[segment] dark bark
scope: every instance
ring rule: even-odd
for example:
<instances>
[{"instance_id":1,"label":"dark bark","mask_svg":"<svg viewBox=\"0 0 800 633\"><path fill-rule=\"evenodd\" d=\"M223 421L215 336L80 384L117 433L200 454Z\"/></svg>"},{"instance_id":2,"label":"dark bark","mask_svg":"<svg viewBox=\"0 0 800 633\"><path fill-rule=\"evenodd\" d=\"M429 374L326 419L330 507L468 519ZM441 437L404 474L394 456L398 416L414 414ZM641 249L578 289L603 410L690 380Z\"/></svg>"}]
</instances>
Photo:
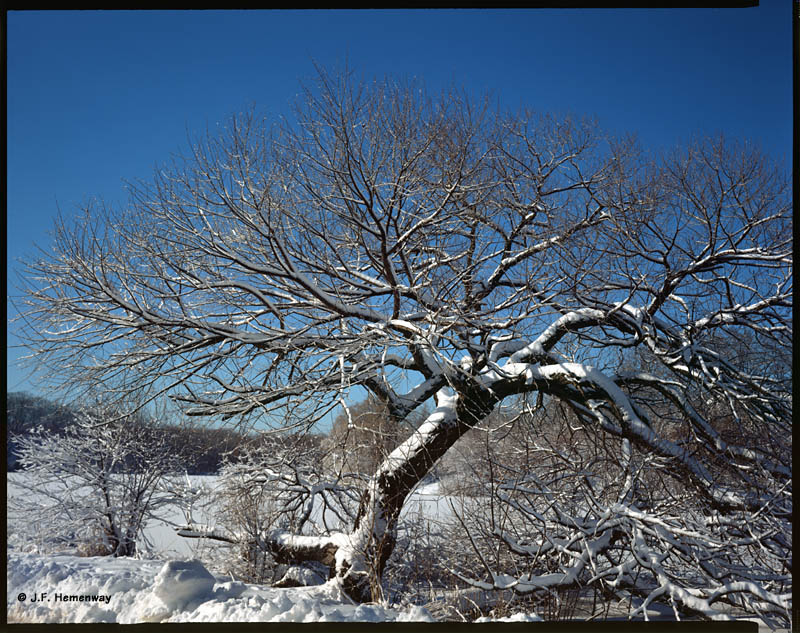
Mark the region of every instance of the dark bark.
<instances>
[{"instance_id":1,"label":"dark bark","mask_svg":"<svg viewBox=\"0 0 800 633\"><path fill-rule=\"evenodd\" d=\"M386 564L394 549L398 518L407 497L414 488L430 471L434 465L465 433L479 424L491 412L498 400L497 395L472 383L460 388L456 409L456 419L454 423L440 425L429 434L424 442L408 455L401 467L386 467L387 462L379 466L372 485L364 492L353 528L355 534L368 521L372 523L370 537L366 544L365 558L370 564L369 573L356 575L351 573L351 568L346 560L336 572L342 579L345 592L355 601L362 602L376 599Z\"/></svg>"},{"instance_id":2,"label":"dark bark","mask_svg":"<svg viewBox=\"0 0 800 633\"><path fill-rule=\"evenodd\" d=\"M299 546L295 544L289 545L285 543L274 540L267 542L267 548L277 563L288 564L294 564L312 561L319 562L332 568L335 564L335 555L338 548L334 543L326 543L321 545L315 546L308 545L304 546Z\"/></svg>"}]
</instances>

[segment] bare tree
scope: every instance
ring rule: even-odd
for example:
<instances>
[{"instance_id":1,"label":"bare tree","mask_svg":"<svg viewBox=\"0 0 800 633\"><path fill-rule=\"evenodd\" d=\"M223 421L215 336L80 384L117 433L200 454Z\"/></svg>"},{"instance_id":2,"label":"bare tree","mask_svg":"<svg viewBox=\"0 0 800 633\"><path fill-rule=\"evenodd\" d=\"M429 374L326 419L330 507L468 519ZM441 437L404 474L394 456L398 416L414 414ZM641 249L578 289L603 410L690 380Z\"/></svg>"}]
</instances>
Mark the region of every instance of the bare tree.
<instances>
[{"instance_id":1,"label":"bare tree","mask_svg":"<svg viewBox=\"0 0 800 633\"><path fill-rule=\"evenodd\" d=\"M667 465L664 476L687 481L706 516L740 522L751 516L773 516L786 540L791 512L791 455L781 440L792 433L789 378L766 367L744 367L718 340L751 335L779 350L791 345L792 271L791 213L786 178L752 148L714 139L693 141L688 149L651 159L632 140L608 138L587 122L500 111L451 90L434 99L417 85L360 84L322 72L316 85L303 93L294 122L269 127L251 113L234 118L223 133L196 142L188 156L156 172L153 182L132 185L129 205L120 211L88 204L83 222L57 225L53 251L29 263L22 312L33 357L70 384L99 384L122 395L132 388L173 397L189 415L235 417L273 414L283 425L310 424L334 410L359 386L383 402L396 426L432 397L437 404L424 423L376 467L350 530L331 536L312 537L272 533L287 557L326 559L351 597L367 601L392 550L399 512L409 492L454 443L509 397L536 391L569 405L580 424ZM712 401L735 420L745 420L773 443L748 446L724 438L700 402ZM659 371L623 371L623 351L646 348ZM682 434L664 434L648 403L658 396Z\"/></svg>"},{"instance_id":2,"label":"bare tree","mask_svg":"<svg viewBox=\"0 0 800 633\"><path fill-rule=\"evenodd\" d=\"M31 541L40 542L46 547L57 545L72 545L89 555L134 556L146 520L157 516L159 510L176 499L164 485L166 477L180 472L182 460L163 432L140 412L126 414L115 408L99 403L77 409L73 421L59 434L40 430L19 438L21 464L27 476L24 482L27 493L9 498L9 513L16 531L32 535Z\"/></svg>"},{"instance_id":3,"label":"bare tree","mask_svg":"<svg viewBox=\"0 0 800 633\"><path fill-rule=\"evenodd\" d=\"M344 479L326 480L321 473L320 464L323 454L309 442L309 436L272 436L239 447L235 454L227 456L210 499L216 523L213 527L195 520L190 510L186 512L188 523L179 529L178 534L187 538L207 538L235 545L235 556L226 562L225 573L232 573L249 582L269 582L277 587L308 583L304 579L320 580L319 568L321 561L311 561L311 565L293 564L308 562L288 560L278 537L288 531L300 535L309 533L328 536L342 531L343 527L352 523L358 503L359 489Z\"/></svg>"}]
</instances>

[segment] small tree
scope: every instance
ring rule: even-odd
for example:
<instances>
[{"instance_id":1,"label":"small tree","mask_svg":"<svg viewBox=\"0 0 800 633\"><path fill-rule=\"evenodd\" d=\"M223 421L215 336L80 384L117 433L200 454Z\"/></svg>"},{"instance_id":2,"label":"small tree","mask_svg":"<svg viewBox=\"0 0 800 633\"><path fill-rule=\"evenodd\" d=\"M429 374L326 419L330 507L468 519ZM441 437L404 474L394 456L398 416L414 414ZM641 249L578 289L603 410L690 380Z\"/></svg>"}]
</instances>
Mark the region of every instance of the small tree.
<instances>
[{"instance_id":1,"label":"small tree","mask_svg":"<svg viewBox=\"0 0 800 633\"><path fill-rule=\"evenodd\" d=\"M187 538L206 538L229 543L235 547L233 560L228 562L225 571L250 582L265 582L278 586L297 584L314 584L309 578L319 581L320 564L323 578L327 576L326 566L332 565L335 547L330 548L329 557L321 561L306 560L291 549L281 546L279 538L282 533L335 535L353 520L361 495L362 478L349 475L325 477L321 466L324 454L315 438L305 435L273 435L251 439L226 456L211 498L215 525L196 522L189 512L188 523L178 530L178 534Z\"/></svg>"},{"instance_id":2,"label":"small tree","mask_svg":"<svg viewBox=\"0 0 800 633\"><path fill-rule=\"evenodd\" d=\"M159 485L166 476L181 471L181 458L161 430L140 413L123 415L112 408L99 405L78 411L73 422L58 436L43 430L19 438L21 465L26 475L25 494L10 496L9 503L10 516L18 529L28 529L37 539L49 544L78 545L79 551L95 555L132 556L136 553L136 544L146 520L155 516L158 509L174 498Z\"/></svg>"}]
</instances>

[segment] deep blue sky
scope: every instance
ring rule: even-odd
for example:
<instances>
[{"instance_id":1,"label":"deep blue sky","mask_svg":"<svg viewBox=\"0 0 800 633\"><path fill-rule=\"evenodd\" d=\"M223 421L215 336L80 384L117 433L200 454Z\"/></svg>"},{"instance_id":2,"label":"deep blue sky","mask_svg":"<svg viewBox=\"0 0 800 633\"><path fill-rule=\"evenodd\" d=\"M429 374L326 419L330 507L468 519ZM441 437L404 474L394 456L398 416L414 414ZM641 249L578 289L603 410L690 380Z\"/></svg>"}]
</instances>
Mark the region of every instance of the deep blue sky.
<instances>
[{"instance_id":1,"label":"deep blue sky","mask_svg":"<svg viewBox=\"0 0 800 633\"><path fill-rule=\"evenodd\" d=\"M48 231L59 206L66 217L91 196L124 203L123 179L148 178L155 166L186 145L187 131L200 132L253 103L267 114L286 114L302 79L314 76L314 61L329 67L347 62L360 76L420 77L431 90L453 84L480 93L488 91L506 107L526 106L542 111L596 116L604 129L635 132L646 147L667 148L686 141L693 133L717 132L754 141L788 168L791 157L791 1L763 0L760 7L741 9L248 11L169 12L129 11L8 12L8 143L7 235L9 295L13 295L17 259L49 243ZM20 352L9 348L7 389L38 392L14 363ZM9 347L17 341L9 325Z\"/></svg>"}]
</instances>

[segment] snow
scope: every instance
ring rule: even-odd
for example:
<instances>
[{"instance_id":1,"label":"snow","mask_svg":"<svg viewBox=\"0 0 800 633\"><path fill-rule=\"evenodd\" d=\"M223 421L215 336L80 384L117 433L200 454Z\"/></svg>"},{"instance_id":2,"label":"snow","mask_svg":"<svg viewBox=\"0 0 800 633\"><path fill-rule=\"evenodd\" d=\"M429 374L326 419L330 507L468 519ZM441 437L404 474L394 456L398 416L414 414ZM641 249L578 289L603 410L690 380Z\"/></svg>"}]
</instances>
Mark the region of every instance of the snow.
<instances>
[{"instance_id":1,"label":"snow","mask_svg":"<svg viewBox=\"0 0 800 633\"><path fill-rule=\"evenodd\" d=\"M390 606L386 604L354 604L342 593L337 581L306 587L279 588L236 581L217 573L195 558L206 548L227 546L200 539L180 539L171 526L152 521L145 527L153 546L139 548L143 558L77 557L72 550L39 554L9 516L7 554L7 616L9 622L71 623L216 622L434 622L431 612L419 606ZM409 498L401 516L409 522L421 517L443 524L452 518L453 513L468 514L470 501L441 494L439 483L427 481L418 486ZM481 618L476 622L533 622L542 620L537 614L521 613L509 617ZM7 483L9 495L26 493L25 473L11 473ZM182 519L181 510L174 508L163 516L175 524ZM191 477L191 483L213 487L213 477ZM508 586L514 579L497 575L495 581ZM648 614L656 619L671 619L670 612ZM649 612L663 606L653 602L641 606ZM327 538L338 540L341 548L347 535L335 534ZM547 584L548 576L536 577L537 584ZM736 591L739 586L729 585L723 590ZM585 555L577 564L584 565L589 561ZM516 581L533 581L531 577ZM767 631L760 622L760 631Z\"/></svg>"},{"instance_id":2,"label":"snow","mask_svg":"<svg viewBox=\"0 0 800 633\"><path fill-rule=\"evenodd\" d=\"M153 591L171 611L184 610L191 604L204 602L213 596L215 581L214 577L199 561L192 560L188 561L168 561L156 577L154 583Z\"/></svg>"},{"instance_id":3,"label":"snow","mask_svg":"<svg viewBox=\"0 0 800 633\"><path fill-rule=\"evenodd\" d=\"M235 581L211 574L198 560L166 561L103 557L80 557L64 554L48 556L20 552L10 548L7 557L7 613L9 622L107 622L111 623L260 621L265 622L316 622L351 621L384 622L435 621L421 606L396 609L377 604L353 604L343 596L334 580L319 586L281 589ZM108 602L91 599L110 595Z\"/></svg>"},{"instance_id":4,"label":"snow","mask_svg":"<svg viewBox=\"0 0 800 633\"><path fill-rule=\"evenodd\" d=\"M536 614L518 613L511 616L498 618L482 617L475 620L476 623L497 622L544 622L543 618L542 618Z\"/></svg>"},{"instance_id":5,"label":"snow","mask_svg":"<svg viewBox=\"0 0 800 633\"><path fill-rule=\"evenodd\" d=\"M214 573L194 557L205 548L226 546L200 539L186 539L176 536L174 526L184 520L181 509L172 507L161 513L164 522L150 521L144 529L149 546L139 542L139 551L147 551L144 558L80 557L69 550L38 554L35 544L26 542L27 535L17 527L12 517L8 517L7 570L7 616L9 622L84 623L205 622L248 621L279 622L311 622L334 621L396 622L435 621L428 611L418 606L395 608L379 604L355 604L342 594L335 581L311 587L279 588L240 582ZM28 494L24 473L10 473L7 482L8 496ZM215 477L192 477L190 483L212 488ZM435 484L420 491L419 498L430 501L437 492ZM25 600L17 600L23 592Z\"/></svg>"},{"instance_id":6,"label":"snow","mask_svg":"<svg viewBox=\"0 0 800 633\"><path fill-rule=\"evenodd\" d=\"M439 491L440 485L438 481L433 482L424 484L418 486L415 490L415 495L426 495L437 496L441 493Z\"/></svg>"}]
</instances>

